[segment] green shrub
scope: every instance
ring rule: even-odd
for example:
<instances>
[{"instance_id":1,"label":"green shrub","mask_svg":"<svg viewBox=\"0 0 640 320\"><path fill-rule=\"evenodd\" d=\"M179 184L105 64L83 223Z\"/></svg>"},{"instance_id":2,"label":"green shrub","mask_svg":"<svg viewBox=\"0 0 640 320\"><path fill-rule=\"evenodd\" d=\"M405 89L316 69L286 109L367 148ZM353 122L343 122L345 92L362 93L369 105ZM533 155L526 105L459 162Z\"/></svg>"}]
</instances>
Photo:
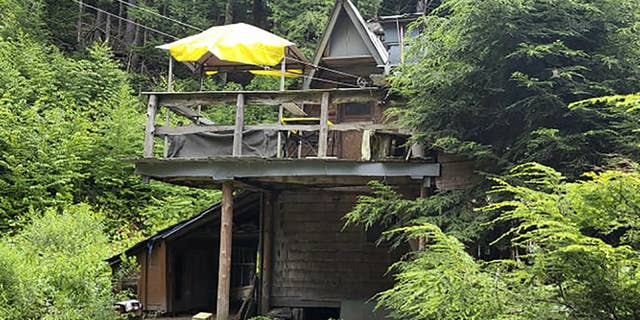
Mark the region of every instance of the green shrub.
<instances>
[{"instance_id":1,"label":"green shrub","mask_svg":"<svg viewBox=\"0 0 640 320\"><path fill-rule=\"evenodd\" d=\"M104 320L114 319L116 315L112 310L111 272L107 263L102 260L110 254L108 239L104 233L101 217L91 211L85 203L64 208L61 213L49 208L44 214L33 218L22 232L12 238L6 238L0 244L0 318L9 320L16 319L92 319Z\"/></svg>"}]
</instances>

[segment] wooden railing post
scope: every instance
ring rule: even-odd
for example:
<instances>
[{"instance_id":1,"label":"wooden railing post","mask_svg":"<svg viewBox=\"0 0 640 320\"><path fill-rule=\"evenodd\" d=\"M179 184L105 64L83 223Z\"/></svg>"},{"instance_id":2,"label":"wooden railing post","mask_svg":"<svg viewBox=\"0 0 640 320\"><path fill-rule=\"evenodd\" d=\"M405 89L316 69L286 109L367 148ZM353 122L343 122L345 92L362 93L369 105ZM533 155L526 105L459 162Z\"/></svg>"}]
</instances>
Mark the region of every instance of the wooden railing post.
<instances>
[{"instance_id":1,"label":"wooden railing post","mask_svg":"<svg viewBox=\"0 0 640 320\"><path fill-rule=\"evenodd\" d=\"M239 93L237 97L236 112L235 125L234 129L233 148L232 154L234 157L242 155L242 146L244 123L244 95Z\"/></svg>"},{"instance_id":2,"label":"wooden railing post","mask_svg":"<svg viewBox=\"0 0 640 320\"><path fill-rule=\"evenodd\" d=\"M157 104L159 98L155 95L150 95L148 100L147 117L147 121L145 129L144 150L144 158L152 158L153 156L154 143L155 125L155 119L158 107Z\"/></svg>"},{"instance_id":3,"label":"wooden railing post","mask_svg":"<svg viewBox=\"0 0 640 320\"><path fill-rule=\"evenodd\" d=\"M318 152L317 157L327 157L328 127L328 112L330 96L328 92L322 94L321 106L320 119L320 127L318 147Z\"/></svg>"},{"instance_id":4,"label":"wooden railing post","mask_svg":"<svg viewBox=\"0 0 640 320\"><path fill-rule=\"evenodd\" d=\"M283 156L283 148L282 144L283 142L282 131L278 130L277 133L277 144L276 157L278 158L282 158ZM283 123L283 115L284 109L282 103L279 107L278 118L278 125L282 125Z\"/></svg>"},{"instance_id":5,"label":"wooden railing post","mask_svg":"<svg viewBox=\"0 0 640 320\"><path fill-rule=\"evenodd\" d=\"M222 202L220 228L220 241L219 258L218 281L216 317L217 320L229 320L230 281L231 263L232 237L233 209L233 181L226 181L222 183Z\"/></svg>"}]
</instances>

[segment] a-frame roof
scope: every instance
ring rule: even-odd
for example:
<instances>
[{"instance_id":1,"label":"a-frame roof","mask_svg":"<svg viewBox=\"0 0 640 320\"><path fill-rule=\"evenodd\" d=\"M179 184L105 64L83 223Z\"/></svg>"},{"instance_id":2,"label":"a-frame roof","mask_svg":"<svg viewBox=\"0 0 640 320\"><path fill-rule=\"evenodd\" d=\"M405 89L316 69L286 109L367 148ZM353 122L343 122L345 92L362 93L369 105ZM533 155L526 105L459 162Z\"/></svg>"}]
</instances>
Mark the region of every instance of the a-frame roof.
<instances>
[{"instance_id":1,"label":"a-frame roof","mask_svg":"<svg viewBox=\"0 0 640 320\"><path fill-rule=\"evenodd\" d=\"M335 32L341 32L336 27L341 20L348 20L347 27L352 27L356 30L359 37L356 41L363 43L368 53L374 60L378 67L385 67L388 62L388 53L383 43L368 27L360 13L350 0L336 0L335 4L324 31L320 42L315 54L313 61L313 65L321 65L323 57L328 47ZM312 70L310 76L305 82L305 87L308 87L316 70Z\"/></svg>"}]
</instances>

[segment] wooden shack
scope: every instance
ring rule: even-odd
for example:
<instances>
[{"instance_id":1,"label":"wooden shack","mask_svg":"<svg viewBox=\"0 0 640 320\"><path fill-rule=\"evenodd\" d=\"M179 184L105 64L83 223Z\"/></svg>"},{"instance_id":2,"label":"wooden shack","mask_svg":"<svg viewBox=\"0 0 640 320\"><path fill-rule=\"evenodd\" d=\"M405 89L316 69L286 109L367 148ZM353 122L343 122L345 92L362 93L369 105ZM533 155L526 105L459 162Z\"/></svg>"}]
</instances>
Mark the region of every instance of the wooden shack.
<instances>
[{"instance_id":1,"label":"wooden shack","mask_svg":"<svg viewBox=\"0 0 640 320\"><path fill-rule=\"evenodd\" d=\"M403 252L374 244L380 234L357 227L344 229L342 217L353 208L358 196L369 193L368 182L377 180L393 186L409 199L424 196L434 189L441 170L435 152L412 152L407 142L412 133L387 121L382 114L391 103L385 88L377 87L372 78L387 75L390 66L388 46L371 31L350 0L337 0L302 90L174 93L162 92L146 92L148 99L144 157L134 160L137 173L149 179L198 188L218 188L222 190L222 202L198 216L170 228L128 250L128 254L137 256L142 266L138 292L147 308L172 313L187 311L215 311L218 320L230 319L229 314L247 309L253 304L261 314L284 307L295 320L338 318L352 320L382 318L373 312L369 300L377 293L392 286L386 270ZM245 125L244 108L249 105L266 107L280 106L278 123ZM210 106L235 105L236 116L234 125L222 126L203 121L201 112ZM233 293L245 283L236 279L241 264L236 261L244 261L255 267L256 280L249 295L240 296ZM157 125L156 114L164 114L165 110L181 118L179 126ZM236 226L249 223L257 224L255 233L241 234ZM157 148L156 141L165 141L164 153ZM242 255L256 257L253 265L250 259L237 258Z\"/></svg>"},{"instance_id":2,"label":"wooden shack","mask_svg":"<svg viewBox=\"0 0 640 320\"><path fill-rule=\"evenodd\" d=\"M133 289L143 304L146 310L160 313L179 314L190 314L199 310L215 310L215 300L210 298L216 294L217 281L218 256L221 204L216 204L191 218L164 229L125 251L124 255L136 257L140 267L135 283L129 285L129 289ZM231 287L232 299L236 304L247 297L255 274L258 244L260 236L259 231L259 222L261 206L261 194L245 192L236 196L234 203L233 233L234 241L232 248L231 275ZM108 259L113 268L117 269L120 262L120 255Z\"/></svg>"}]
</instances>

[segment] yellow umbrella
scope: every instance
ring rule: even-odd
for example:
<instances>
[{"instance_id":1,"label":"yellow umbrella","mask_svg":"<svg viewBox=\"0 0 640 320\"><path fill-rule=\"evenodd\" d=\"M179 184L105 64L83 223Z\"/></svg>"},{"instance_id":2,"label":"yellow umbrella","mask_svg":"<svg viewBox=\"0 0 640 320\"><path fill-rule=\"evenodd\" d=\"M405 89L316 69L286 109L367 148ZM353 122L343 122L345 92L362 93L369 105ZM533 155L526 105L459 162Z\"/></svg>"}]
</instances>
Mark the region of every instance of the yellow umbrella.
<instances>
[{"instance_id":1,"label":"yellow umbrella","mask_svg":"<svg viewBox=\"0 0 640 320\"><path fill-rule=\"evenodd\" d=\"M259 70L278 66L286 55L286 67L293 69L303 69L308 63L294 43L257 27L242 23L213 27L198 34L157 47L169 52L174 59L186 64L195 70L197 66L201 66L205 72L222 71L238 71ZM279 71L274 75L281 75ZM293 71L289 70L286 75Z\"/></svg>"}]
</instances>

